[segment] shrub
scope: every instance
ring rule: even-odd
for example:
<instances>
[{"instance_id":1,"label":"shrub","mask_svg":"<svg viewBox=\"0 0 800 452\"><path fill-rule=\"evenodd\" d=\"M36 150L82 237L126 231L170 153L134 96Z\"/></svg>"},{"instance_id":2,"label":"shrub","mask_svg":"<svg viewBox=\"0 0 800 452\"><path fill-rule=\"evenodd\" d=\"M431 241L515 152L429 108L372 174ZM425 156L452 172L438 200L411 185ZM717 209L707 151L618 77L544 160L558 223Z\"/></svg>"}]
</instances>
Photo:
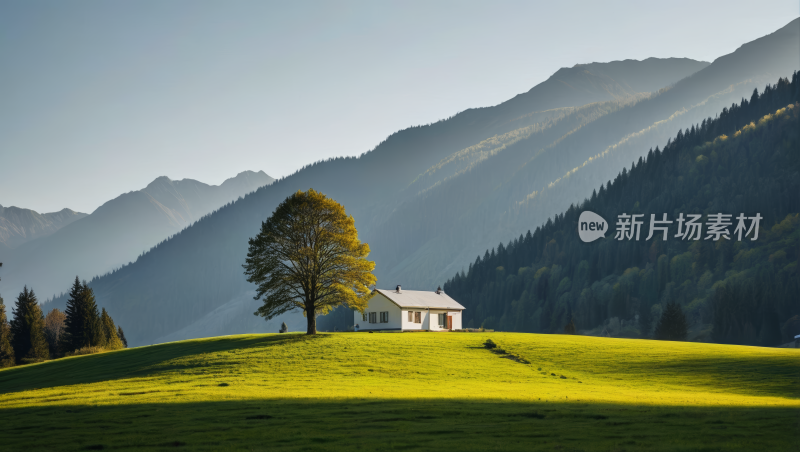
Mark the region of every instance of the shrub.
<instances>
[{"instance_id":1,"label":"shrub","mask_svg":"<svg viewBox=\"0 0 800 452\"><path fill-rule=\"evenodd\" d=\"M86 346L88 347L83 347L71 352L67 352L64 356L77 356L86 355L104 352L105 348L98 346Z\"/></svg>"},{"instance_id":2,"label":"shrub","mask_svg":"<svg viewBox=\"0 0 800 452\"><path fill-rule=\"evenodd\" d=\"M485 348L489 349L493 349L497 347L497 343L496 345L491 339L487 339L483 344Z\"/></svg>"},{"instance_id":3,"label":"shrub","mask_svg":"<svg viewBox=\"0 0 800 452\"><path fill-rule=\"evenodd\" d=\"M42 358L32 357L26 357L21 359L20 360L20 364L33 364L43 362L47 359Z\"/></svg>"}]
</instances>

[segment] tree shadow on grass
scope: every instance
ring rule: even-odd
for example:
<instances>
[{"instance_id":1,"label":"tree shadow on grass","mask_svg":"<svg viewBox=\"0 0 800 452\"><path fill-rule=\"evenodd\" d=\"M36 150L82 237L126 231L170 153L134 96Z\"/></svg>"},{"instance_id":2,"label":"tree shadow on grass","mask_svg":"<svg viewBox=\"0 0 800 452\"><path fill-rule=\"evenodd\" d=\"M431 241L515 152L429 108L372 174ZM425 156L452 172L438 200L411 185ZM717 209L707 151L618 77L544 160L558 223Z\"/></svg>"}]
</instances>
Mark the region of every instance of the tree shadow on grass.
<instances>
[{"instance_id":1,"label":"tree shadow on grass","mask_svg":"<svg viewBox=\"0 0 800 452\"><path fill-rule=\"evenodd\" d=\"M229 336L154 345L112 352L58 359L37 364L10 368L0 371L0 394L16 392L39 388L91 383L156 374L182 368L180 365L168 366L159 366L165 362L199 354L281 346L306 342L324 340L329 335L321 334L314 335L296 334L270 334L268 335L253 335Z\"/></svg>"},{"instance_id":2,"label":"tree shadow on grass","mask_svg":"<svg viewBox=\"0 0 800 452\"><path fill-rule=\"evenodd\" d=\"M70 405L6 409L0 408L0 436L8 450L114 450L119 449L170 450L183 447L187 450L450 450L480 451L489 450L581 450L590 451L623 450L764 450L783 451L798 450L797 410L790 408L672 407L550 402L471 401L456 399L350 399L338 400L295 400L281 399L184 403L153 403L98 406Z\"/></svg>"}]
</instances>

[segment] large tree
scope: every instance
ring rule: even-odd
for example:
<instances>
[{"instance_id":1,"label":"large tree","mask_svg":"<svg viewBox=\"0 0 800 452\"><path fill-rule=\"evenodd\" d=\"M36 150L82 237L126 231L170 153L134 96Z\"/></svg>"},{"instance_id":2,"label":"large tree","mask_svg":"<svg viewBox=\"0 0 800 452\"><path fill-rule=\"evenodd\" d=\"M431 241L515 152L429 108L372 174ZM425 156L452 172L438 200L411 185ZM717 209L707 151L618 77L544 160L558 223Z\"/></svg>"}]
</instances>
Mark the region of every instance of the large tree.
<instances>
[{"instance_id":1,"label":"large tree","mask_svg":"<svg viewBox=\"0 0 800 452\"><path fill-rule=\"evenodd\" d=\"M366 259L370 250L368 244L359 241L353 217L347 215L343 206L311 188L307 192L298 191L280 204L266 222L262 222L260 234L249 240L249 249L244 268L248 281L257 285L256 300L263 299L263 304L255 314L269 319L292 310L301 309L307 319L307 334L316 334L316 316L326 314L336 306L343 305L363 312L372 293L368 286L376 284L376 278L372 273L375 263Z\"/></svg>"},{"instance_id":2,"label":"large tree","mask_svg":"<svg viewBox=\"0 0 800 452\"><path fill-rule=\"evenodd\" d=\"M18 296L13 313L14 317L10 324L12 339L11 343L18 363L24 359L41 360L49 358L49 348L46 340L44 316L33 291L26 287Z\"/></svg>"},{"instance_id":3,"label":"large tree","mask_svg":"<svg viewBox=\"0 0 800 452\"><path fill-rule=\"evenodd\" d=\"M93 291L85 282L81 283L77 275L70 291L65 311L66 319L61 341L62 353L70 352L85 347L104 345L103 329Z\"/></svg>"}]
</instances>

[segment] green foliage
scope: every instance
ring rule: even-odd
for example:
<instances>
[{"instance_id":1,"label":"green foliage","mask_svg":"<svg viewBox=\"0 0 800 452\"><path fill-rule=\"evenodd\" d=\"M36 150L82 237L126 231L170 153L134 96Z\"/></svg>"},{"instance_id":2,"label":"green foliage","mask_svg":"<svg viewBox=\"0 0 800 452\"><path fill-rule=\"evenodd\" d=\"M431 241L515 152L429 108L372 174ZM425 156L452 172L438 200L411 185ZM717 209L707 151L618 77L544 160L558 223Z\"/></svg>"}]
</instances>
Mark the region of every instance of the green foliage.
<instances>
[{"instance_id":1,"label":"green foliage","mask_svg":"<svg viewBox=\"0 0 800 452\"><path fill-rule=\"evenodd\" d=\"M577 333L577 329L574 322L574 318L570 315L570 320L568 324L564 326L564 333L567 334L573 335Z\"/></svg>"},{"instance_id":2,"label":"green foliage","mask_svg":"<svg viewBox=\"0 0 800 452\"><path fill-rule=\"evenodd\" d=\"M686 340L688 329L686 318L679 304L673 302L669 302L664 311L655 330L654 334L655 338L660 340L681 341Z\"/></svg>"},{"instance_id":3,"label":"green foliage","mask_svg":"<svg viewBox=\"0 0 800 452\"><path fill-rule=\"evenodd\" d=\"M65 311L65 328L61 339L62 352L67 353L84 347L101 346L105 345L105 335L93 291L84 280L82 284L77 276L70 291Z\"/></svg>"},{"instance_id":4,"label":"green foliage","mask_svg":"<svg viewBox=\"0 0 800 452\"><path fill-rule=\"evenodd\" d=\"M66 318L65 314L58 309L54 308L45 316L45 335L52 357L55 357L59 355L61 336L63 332Z\"/></svg>"},{"instance_id":5,"label":"green foliage","mask_svg":"<svg viewBox=\"0 0 800 452\"><path fill-rule=\"evenodd\" d=\"M0 368L13 366L15 362L14 350L11 344L11 332L7 317L5 306L2 297L0 297Z\"/></svg>"},{"instance_id":6,"label":"green foliage","mask_svg":"<svg viewBox=\"0 0 800 452\"><path fill-rule=\"evenodd\" d=\"M774 344L789 340L781 325L800 312L800 278L798 274L798 253L800 249L800 180L795 176L800 170L798 96L800 82L796 73L790 82L782 78L777 85L768 85L761 96L723 110L721 114L679 133L662 151L657 148L602 186L579 206L572 206L536 230L487 252L445 284L445 291L466 306L464 325L491 324L493 329L532 332L559 332L568 321L567 312L571 305L576 322L588 330L604 326L615 316L621 325L614 330L626 337L649 337L653 322L653 312L659 313L673 300L685 310L691 339L755 345ZM712 213L762 215L758 240L690 240L677 238L644 240L648 231L643 229L640 241L615 241L613 233L591 244L582 243L575 232L579 214L585 209L599 214L612 224L622 212L661 216L665 212L673 222L681 212L703 214L702 223ZM714 296L723 287L738 284L751 288L748 296ZM505 277L497 277L497 267L505 268Z\"/></svg>"},{"instance_id":7,"label":"green foliage","mask_svg":"<svg viewBox=\"0 0 800 452\"><path fill-rule=\"evenodd\" d=\"M33 290L28 290L27 285L17 298L13 313L15 318L10 322L10 327L12 339L11 343L18 363L22 363L23 359L36 361L49 358L50 353L46 339L44 317Z\"/></svg>"},{"instance_id":8,"label":"green foliage","mask_svg":"<svg viewBox=\"0 0 800 452\"><path fill-rule=\"evenodd\" d=\"M122 326L119 326L117 331L117 335L119 339L123 345L124 349L128 347L128 343L124 333L121 327Z\"/></svg>"},{"instance_id":9,"label":"green foliage","mask_svg":"<svg viewBox=\"0 0 800 452\"><path fill-rule=\"evenodd\" d=\"M87 355L101 353L107 350L103 346L88 346L86 347L82 347L73 351L67 352L65 355L66 357Z\"/></svg>"},{"instance_id":10,"label":"green foliage","mask_svg":"<svg viewBox=\"0 0 800 452\"><path fill-rule=\"evenodd\" d=\"M118 334L118 330L113 320L103 307L102 310L100 320L102 326L103 338L103 347L108 350L116 350L124 348L124 346Z\"/></svg>"},{"instance_id":11,"label":"green foliage","mask_svg":"<svg viewBox=\"0 0 800 452\"><path fill-rule=\"evenodd\" d=\"M249 249L244 267L248 281L257 285L256 299L264 299L264 303L255 314L269 319L286 312L297 309L302 310L308 321L307 334L316 334L316 315L323 315L341 304L363 312L371 293L368 286L375 284L376 279L372 272L375 264L365 258L369 253L369 246L359 241L353 217L347 215L343 206L310 188L307 192L298 191L281 203L267 221L262 223L261 231L256 237L249 240Z\"/></svg>"}]
</instances>

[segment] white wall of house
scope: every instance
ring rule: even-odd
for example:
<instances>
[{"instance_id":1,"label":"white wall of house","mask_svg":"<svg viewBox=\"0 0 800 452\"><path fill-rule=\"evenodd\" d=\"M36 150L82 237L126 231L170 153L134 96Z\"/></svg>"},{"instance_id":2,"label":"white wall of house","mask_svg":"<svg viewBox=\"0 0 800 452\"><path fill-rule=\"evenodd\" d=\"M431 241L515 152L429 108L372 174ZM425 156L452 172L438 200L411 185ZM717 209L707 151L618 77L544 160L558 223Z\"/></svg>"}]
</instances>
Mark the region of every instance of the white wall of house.
<instances>
[{"instance_id":1,"label":"white wall of house","mask_svg":"<svg viewBox=\"0 0 800 452\"><path fill-rule=\"evenodd\" d=\"M381 294L377 293L370 300L364 314L354 311L354 325L358 323L360 331L377 330L420 330L443 331L447 330L446 323L442 328L439 324L439 314L445 314L452 317L452 329L462 329L462 312L431 309L419 307L415 308L401 308ZM381 313L388 313L388 322L381 322ZM374 313L375 323L370 323L370 313ZM416 323L416 313L420 313L420 322ZM411 312L411 318L409 321L409 312Z\"/></svg>"},{"instance_id":2,"label":"white wall of house","mask_svg":"<svg viewBox=\"0 0 800 452\"><path fill-rule=\"evenodd\" d=\"M413 309L407 308L402 309L402 330L426 330L428 322L428 314L427 309L421 308ZM415 322L416 317L415 313L420 312L420 323ZM409 312L412 312L411 321L409 321Z\"/></svg>"},{"instance_id":3,"label":"white wall of house","mask_svg":"<svg viewBox=\"0 0 800 452\"><path fill-rule=\"evenodd\" d=\"M452 316L452 329L462 329L462 315L461 311L452 311L430 309L430 325L429 329L432 331L442 331L447 330L447 326L446 319L443 327L439 325L439 314L445 314L445 316Z\"/></svg>"},{"instance_id":4,"label":"white wall of house","mask_svg":"<svg viewBox=\"0 0 800 452\"><path fill-rule=\"evenodd\" d=\"M354 325L358 324L361 331L368 330L399 330L402 328L401 317L401 309L395 304L382 295L378 293L369 300L368 308L365 310L366 320L362 314L354 310ZM388 313L388 322L381 322L381 313ZM370 323L370 313L375 313L374 317L375 323Z\"/></svg>"}]
</instances>

